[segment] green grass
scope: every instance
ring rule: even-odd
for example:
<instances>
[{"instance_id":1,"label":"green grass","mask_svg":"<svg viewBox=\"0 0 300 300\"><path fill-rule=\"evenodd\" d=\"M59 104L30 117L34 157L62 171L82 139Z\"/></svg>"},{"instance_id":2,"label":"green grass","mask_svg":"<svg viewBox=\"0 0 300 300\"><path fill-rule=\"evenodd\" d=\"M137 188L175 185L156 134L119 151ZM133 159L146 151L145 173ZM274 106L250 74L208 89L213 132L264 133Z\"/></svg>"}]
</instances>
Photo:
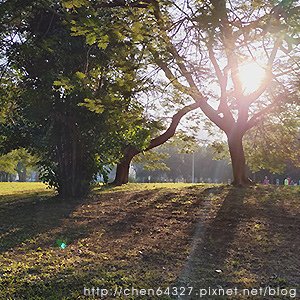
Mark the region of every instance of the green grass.
<instances>
[{"instance_id":1,"label":"green grass","mask_svg":"<svg viewBox=\"0 0 300 300\"><path fill-rule=\"evenodd\" d=\"M90 196L84 199L69 201L61 200L53 196L54 192L46 189L44 185L33 183L0 183L0 299L54 299L89 299L83 296L83 287L100 287L110 289L117 287L153 288L180 285L189 277L189 282L196 288L224 286L241 288L267 286L292 288L296 286L300 263L299 254L300 242L297 238L300 234L300 187L258 186L240 189L224 185L188 184L129 184L121 187L96 189ZM145 297L128 297L127 299L150 299ZM68 246L63 249L58 246L63 242ZM219 268L223 273L215 273ZM158 299L169 299L165 296ZM198 236L198 243L194 242Z\"/></svg>"},{"instance_id":2,"label":"green grass","mask_svg":"<svg viewBox=\"0 0 300 300\"><path fill-rule=\"evenodd\" d=\"M16 203L29 201L30 202L43 199L45 197L53 196L57 193L53 189L49 189L47 185L39 182L0 182L0 203L3 204L14 202Z\"/></svg>"},{"instance_id":3,"label":"green grass","mask_svg":"<svg viewBox=\"0 0 300 300\"><path fill-rule=\"evenodd\" d=\"M124 185L115 187L109 186L97 186L94 188L94 192L116 192L137 191L154 190L159 189L176 189L176 190L184 188L197 188L206 187L221 186L221 184L217 184L195 183L144 183L129 183Z\"/></svg>"},{"instance_id":4,"label":"green grass","mask_svg":"<svg viewBox=\"0 0 300 300\"><path fill-rule=\"evenodd\" d=\"M49 190L45 184L38 182L0 182L0 196L9 195L13 195L23 193L33 193L49 191Z\"/></svg>"}]
</instances>

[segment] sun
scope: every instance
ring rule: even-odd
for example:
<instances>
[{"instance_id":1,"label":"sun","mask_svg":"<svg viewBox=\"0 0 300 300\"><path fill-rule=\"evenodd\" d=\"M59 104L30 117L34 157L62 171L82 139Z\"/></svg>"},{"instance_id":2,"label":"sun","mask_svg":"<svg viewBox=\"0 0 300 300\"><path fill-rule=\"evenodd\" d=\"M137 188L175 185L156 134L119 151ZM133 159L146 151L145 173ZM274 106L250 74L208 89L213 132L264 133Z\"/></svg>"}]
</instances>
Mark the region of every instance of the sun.
<instances>
[{"instance_id":1,"label":"sun","mask_svg":"<svg viewBox=\"0 0 300 300\"><path fill-rule=\"evenodd\" d=\"M258 89L266 77L266 70L258 64L255 62L248 62L244 64L242 64L239 68L239 76L242 86L244 93L247 94L251 93Z\"/></svg>"}]
</instances>

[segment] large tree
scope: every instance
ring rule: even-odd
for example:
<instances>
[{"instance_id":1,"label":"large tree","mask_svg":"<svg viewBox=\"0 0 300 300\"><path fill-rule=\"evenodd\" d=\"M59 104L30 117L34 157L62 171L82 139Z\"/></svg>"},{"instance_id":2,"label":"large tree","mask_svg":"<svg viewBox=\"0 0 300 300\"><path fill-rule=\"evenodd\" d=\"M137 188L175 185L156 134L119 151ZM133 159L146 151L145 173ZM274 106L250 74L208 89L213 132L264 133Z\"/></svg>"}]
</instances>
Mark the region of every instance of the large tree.
<instances>
[{"instance_id":1,"label":"large tree","mask_svg":"<svg viewBox=\"0 0 300 300\"><path fill-rule=\"evenodd\" d=\"M212 122L225 132L227 136L233 171L234 184L241 185L249 183L246 173L246 165L242 139L246 132L260 121L261 117L267 113L276 105L283 101L289 91L286 82L287 73L281 81L280 76L287 72L292 76L294 69L293 62L298 59L296 44L299 32L295 30L297 25L298 9L292 1L283 1L275 5L272 0L267 3L242 3L238 1L213 1L203 1L198 4L189 3L194 8L193 15L185 15L186 19L182 21L185 25L185 29L177 32L187 34L184 40L174 31L175 21L160 8L159 2L154 2L154 10L162 41L165 45L169 59L156 48L150 49L156 62L162 69L174 86L187 93L196 101L200 101L200 108ZM213 67L215 72L215 79L219 86L218 93L203 86L210 77L206 78L206 71L202 69L204 63ZM262 66L264 72L264 76L256 87L247 91L249 80L256 80L250 76L259 76L258 71L251 73L251 68L255 63ZM242 68L249 60L249 78L243 81L242 74ZM193 54L193 50L203 55L199 64L195 65L192 60L196 58ZM218 100L218 107L210 100ZM279 86L282 92L275 91ZM264 93L270 97L264 97ZM175 41L180 39L180 43Z\"/></svg>"},{"instance_id":2,"label":"large tree","mask_svg":"<svg viewBox=\"0 0 300 300\"><path fill-rule=\"evenodd\" d=\"M56 188L61 196L66 197L82 196L88 192L90 185L97 173L103 171L105 166L118 156L120 151L118 136L127 137L136 129L131 120L137 118L142 108L131 101L134 89L137 64L134 59L134 47L128 47L127 42L119 42L113 31L95 45L93 35L85 37L77 36L76 31L71 35L72 22L67 8L61 6L54 1L45 2L37 1L34 5L25 3L21 12L17 12L17 24L8 19L7 34L15 30L19 36L5 46L4 50L7 63L6 74L8 70L14 70L19 76L18 80L14 76L14 83L20 93L13 93L13 100L18 106L13 119L2 124L5 134L1 145L4 152L19 146L25 146L40 157L41 178ZM109 14L103 14L100 24L106 31L114 21ZM131 84L123 84L129 77ZM7 3L7 9L14 9ZM3 16L9 15L4 9ZM13 16L15 11L9 11ZM20 4L15 0L15 5Z\"/></svg>"},{"instance_id":3,"label":"large tree","mask_svg":"<svg viewBox=\"0 0 300 300\"><path fill-rule=\"evenodd\" d=\"M157 81L154 83L152 77L157 76L157 71L153 67L148 69L151 64L151 55L147 49L147 41L142 34L141 20L139 16L132 12L129 5L125 11L121 10L116 10L113 3L109 4L104 2L99 3L86 7L83 2L77 3L65 1L65 6L69 8L72 12L72 28L73 34L86 36L87 43L95 44L99 43L102 44L105 36L105 41L111 41L111 31L117 35L119 41L125 42L133 53L136 46L140 53L138 57L134 58L139 65L138 69L141 79L139 85L139 99L136 97L132 97L131 105L149 106L145 104L146 92L152 91L152 99L155 105L151 105L156 114L154 119L149 115L146 108L144 108L141 115L134 116L132 124L141 130L132 131L131 137L118 135L114 137L118 142L121 147L120 157L117 164L116 177L112 184L120 185L128 182L129 170L130 164L134 157L142 152L148 151L166 142L173 136L180 121L187 113L197 108L198 103L186 104L192 101L186 101L186 96L182 94L179 97L178 92L171 94L172 102L175 106L171 122L165 126L168 128L162 131L161 124L155 120L159 114L157 113L158 107L166 107L162 104L167 96L166 87ZM108 14L114 17L115 21L110 27L103 31L99 30L99 22L100 16ZM124 83L129 90L138 88L131 85L132 78L128 78ZM118 2L119 6L125 4L125 2ZM178 108L179 103L184 108ZM159 94L154 96L154 91ZM158 92L161 88L164 92ZM166 115L170 115L169 111Z\"/></svg>"},{"instance_id":4,"label":"large tree","mask_svg":"<svg viewBox=\"0 0 300 300\"><path fill-rule=\"evenodd\" d=\"M190 96L195 101L200 103L200 108L209 119L226 134L231 158L234 179L233 183L237 185L243 185L251 183L246 174L246 164L243 143L243 138L246 132L257 124L263 116L269 112L276 106L281 104L290 92L289 81L297 76L299 53L298 43L299 39L299 8L296 1L232 1L220 0L186 1L178 3L166 0L144 0L142 1L112 1L98 4L99 7L128 7L139 16L142 10L146 13L139 19L141 32L148 43L148 49L152 53L154 61L161 69L174 87ZM257 84L250 83L255 80Z\"/></svg>"}]
</instances>

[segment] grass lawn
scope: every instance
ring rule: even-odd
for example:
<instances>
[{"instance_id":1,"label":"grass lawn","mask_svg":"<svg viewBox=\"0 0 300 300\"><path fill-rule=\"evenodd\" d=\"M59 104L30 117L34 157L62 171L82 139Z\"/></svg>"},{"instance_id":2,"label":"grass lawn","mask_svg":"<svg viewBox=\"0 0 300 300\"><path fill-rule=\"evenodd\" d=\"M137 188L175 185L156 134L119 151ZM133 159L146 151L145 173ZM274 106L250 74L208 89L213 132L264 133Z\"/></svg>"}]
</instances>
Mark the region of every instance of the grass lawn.
<instances>
[{"instance_id":1,"label":"grass lawn","mask_svg":"<svg viewBox=\"0 0 300 300\"><path fill-rule=\"evenodd\" d=\"M27 201L32 202L34 198L41 198L49 196L55 196L55 191L48 188L45 184L38 182L0 182L0 206L6 203L10 202L14 202L14 203Z\"/></svg>"},{"instance_id":2,"label":"grass lawn","mask_svg":"<svg viewBox=\"0 0 300 300\"><path fill-rule=\"evenodd\" d=\"M299 187L257 186L241 189L223 185L189 184L129 184L124 187L97 189L86 199L69 201L57 199L53 191L45 189L45 185L32 183L0 183L0 299L90 299L82 294L93 287L111 290L118 288L155 289L160 288L193 286L193 294L179 299L200 299L196 294L200 288L257 288L270 286L281 290L298 288L298 298L300 294L300 191ZM201 299L291 299L280 296L264 297L255 296L251 297L232 296L228 298L205 296ZM166 294L159 297L134 295L126 299L171 299ZM104 299L125 299L125 296L109 296ZM188 295L190 289L178 290Z\"/></svg>"},{"instance_id":3,"label":"grass lawn","mask_svg":"<svg viewBox=\"0 0 300 300\"><path fill-rule=\"evenodd\" d=\"M25 193L34 193L43 192L49 190L45 184L38 182L0 182L0 196L13 195Z\"/></svg>"}]
</instances>

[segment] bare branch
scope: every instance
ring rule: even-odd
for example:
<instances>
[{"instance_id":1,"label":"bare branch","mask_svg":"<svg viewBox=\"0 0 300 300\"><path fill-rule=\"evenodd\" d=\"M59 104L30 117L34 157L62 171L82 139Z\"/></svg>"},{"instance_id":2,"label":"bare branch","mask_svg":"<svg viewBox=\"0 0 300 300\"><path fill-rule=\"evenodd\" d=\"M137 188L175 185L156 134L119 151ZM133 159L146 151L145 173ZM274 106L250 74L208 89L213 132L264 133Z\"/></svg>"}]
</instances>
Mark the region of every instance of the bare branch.
<instances>
[{"instance_id":1,"label":"bare branch","mask_svg":"<svg viewBox=\"0 0 300 300\"><path fill-rule=\"evenodd\" d=\"M185 84L180 83L171 70L165 62L161 59L160 59L159 55L154 49L150 49L150 51L152 54L154 58L155 63L162 69L166 76L174 86L176 88L180 91L188 94L192 94L192 91L190 87L183 85Z\"/></svg>"},{"instance_id":2,"label":"bare branch","mask_svg":"<svg viewBox=\"0 0 300 300\"><path fill-rule=\"evenodd\" d=\"M253 127L261 121L262 119L263 118L275 108L281 100L281 98L280 97L276 97L278 98L270 104L264 108L262 109L251 117L251 119L247 122L246 129L247 130L251 129Z\"/></svg>"},{"instance_id":3,"label":"bare branch","mask_svg":"<svg viewBox=\"0 0 300 300\"><path fill-rule=\"evenodd\" d=\"M113 0L115 1L105 2L96 3L95 8L113 8L120 7L145 8L149 7L149 6L151 3L151 1L149 0L136 1L120 0Z\"/></svg>"},{"instance_id":4,"label":"bare branch","mask_svg":"<svg viewBox=\"0 0 300 300\"><path fill-rule=\"evenodd\" d=\"M270 55L269 55L266 73L266 77L265 79L257 90L250 94L246 96L245 97L245 102L249 105L258 99L266 90L271 82L273 78L272 71L271 73L272 66L279 48L282 43L283 37L279 37L274 44L273 48Z\"/></svg>"},{"instance_id":5,"label":"bare branch","mask_svg":"<svg viewBox=\"0 0 300 300\"><path fill-rule=\"evenodd\" d=\"M156 0L152 0L154 8L154 13L159 26L161 30L161 33L167 45L168 50L175 60L178 67L188 83L189 84L189 88L179 83L175 77L172 72L165 63L161 60L156 52L151 52L154 56L156 62L162 69L165 73L166 77L170 80L175 87L191 96L195 101L200 103L200 107L204 114L220 128L225 131L229 130L232 125L232 120L234 121L231 114L231 119L226 118L226 119L219 116L217 111L210 106L207 102L207 98L200 92L193 78L190 73L187 69L184 63L184 59L180 55L168 36L166 30L160 9L159 4Z\"/></svg>"}]
</instances>

